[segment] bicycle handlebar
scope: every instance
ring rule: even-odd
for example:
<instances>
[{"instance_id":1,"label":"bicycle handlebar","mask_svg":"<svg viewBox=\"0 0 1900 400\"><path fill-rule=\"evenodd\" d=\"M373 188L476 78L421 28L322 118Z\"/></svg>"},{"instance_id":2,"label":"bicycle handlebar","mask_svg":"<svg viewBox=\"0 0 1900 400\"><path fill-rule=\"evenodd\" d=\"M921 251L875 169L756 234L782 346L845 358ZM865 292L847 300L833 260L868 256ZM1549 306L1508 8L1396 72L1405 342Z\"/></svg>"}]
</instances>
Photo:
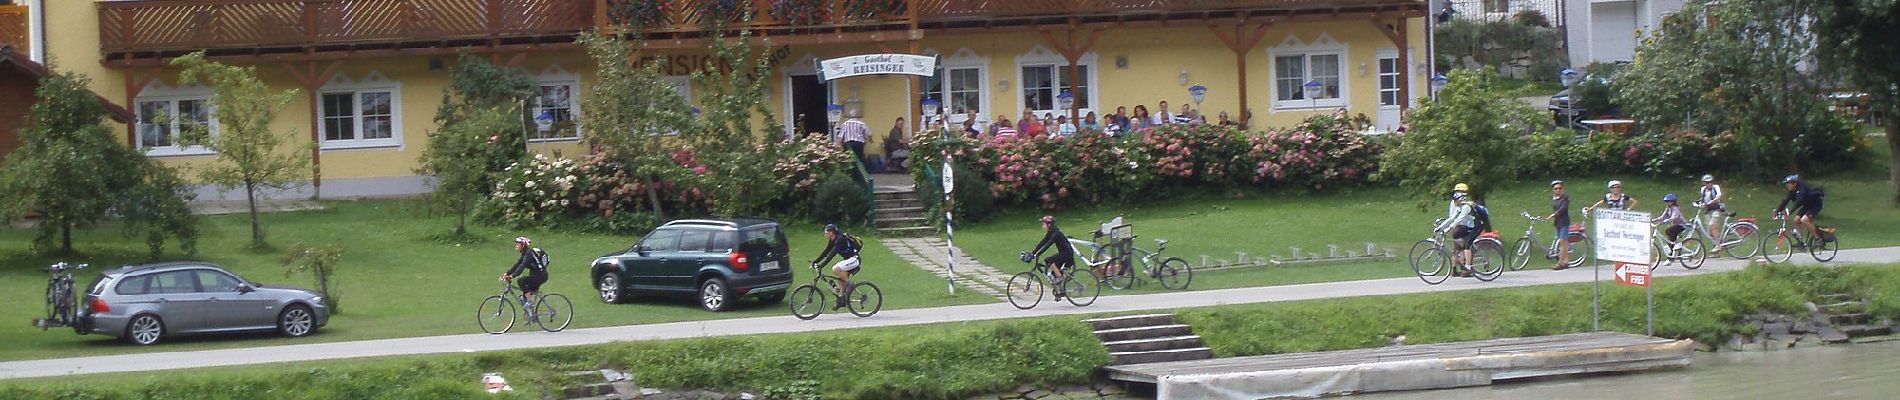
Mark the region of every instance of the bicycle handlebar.
<instances>
[{"instance_id":1,"label":"bicycle handlebar","mask_svg":"<svg viewBox=\"0 0 1900 400\"><path fill-rule=\"evenodd\" d=\"M70 264L63 262L59 262L42 269L42 270L56 273L60 272L64 272L82 269L89 267L89 264Z\"/></svg>"}]
</instances>

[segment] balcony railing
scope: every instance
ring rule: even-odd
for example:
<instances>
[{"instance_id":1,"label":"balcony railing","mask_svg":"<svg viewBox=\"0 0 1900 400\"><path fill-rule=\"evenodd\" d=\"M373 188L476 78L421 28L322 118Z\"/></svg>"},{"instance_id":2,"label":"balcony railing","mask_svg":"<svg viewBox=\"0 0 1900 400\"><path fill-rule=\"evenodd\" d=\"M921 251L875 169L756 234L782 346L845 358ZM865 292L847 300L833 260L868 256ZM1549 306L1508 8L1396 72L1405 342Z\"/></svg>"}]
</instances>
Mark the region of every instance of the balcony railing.
<instances>
[{"instance_id":1,"label":"balcony railing","mask_svg":"<svg viewBox=\"0 0 1900 400\"><path fill-rule=\"evenodd\" d=\"M535 40L570 41L573 34L592 29L677 37L700 36L717 27L773 34L825 33L906 30L914 21L917 25L1045 19L1067 16L1111 17L1133 15L1210 15L1220 12L1365 9L1422 10L1423 0L751 0L135 0L98 2L102 49L109 60L120 56L145 57L203 49L277 53L290 48L321 51L402 44L417 46L467 45L472 43Z\"/></svg>"},{"instance_id":2,"label":"balcony railing","mask_svg":"<svg viewBox=\"0 0 1900 400\"><path fill-rule=\"evenodd\" d=\"M0 42L12 44L18 52L25 53L30 51L31 45L30 40L28 7L15 5L0 5Z\"/></svg>"}]
</instances>

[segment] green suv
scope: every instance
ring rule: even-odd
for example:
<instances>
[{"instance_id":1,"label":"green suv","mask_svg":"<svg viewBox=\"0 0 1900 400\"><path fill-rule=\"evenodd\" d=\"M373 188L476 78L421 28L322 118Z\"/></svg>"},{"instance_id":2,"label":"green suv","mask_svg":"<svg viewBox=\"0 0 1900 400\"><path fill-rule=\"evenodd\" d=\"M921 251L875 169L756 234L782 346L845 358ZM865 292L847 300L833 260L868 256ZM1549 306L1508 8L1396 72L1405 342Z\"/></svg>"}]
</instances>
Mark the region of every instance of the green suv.
<instances>
[{"instance_id":1,"label":"green suv","mask_svg":"<svg viewBox=\"0 0 1900 400\"><path fill-rule=\"evenodd\" d=\"M697 297L701 306L710 311L725 311L740 297L752 296L770 304L782 300L793 279L788 263L789 245L776 221L760 219L694 219L668 222L646 235L629 249L602 256L593 261L590 275L601 299L608 303L619 303L636 294L661 295L692 295Z\"/></svg>"}]
</instances>

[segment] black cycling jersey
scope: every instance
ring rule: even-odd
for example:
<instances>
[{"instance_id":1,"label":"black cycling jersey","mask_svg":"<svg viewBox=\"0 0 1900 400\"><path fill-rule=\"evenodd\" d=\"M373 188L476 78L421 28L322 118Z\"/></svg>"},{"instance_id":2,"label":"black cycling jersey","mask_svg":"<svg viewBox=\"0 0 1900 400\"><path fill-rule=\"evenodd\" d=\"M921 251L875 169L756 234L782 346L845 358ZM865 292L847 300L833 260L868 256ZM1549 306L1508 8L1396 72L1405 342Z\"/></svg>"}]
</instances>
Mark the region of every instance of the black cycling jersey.
<instances>
[{"instance_id":1,"label":"black cycling jersey","mask_svg":"<svg viewBox=\"0 0 1900 400\"><path fill-rule=\"evenodd\" d=\"M1777 212L1795 211L1788 208L1791 202L1796 210L1801 210L1818 211L1822 205L1822 200L1817 190L1803 182L1797 182L1794 190L1788 191L1786 196L1779 204L1776 209Z\"/></svg>"},{"instance_id":2,"label":"black cycling jersey","mask_svg":"<svg viewBox=\"0 0 1900 400\"><path fill-rule=\"evenodd\" d=\"M525 270L531 276L545 277L547 274L547 263L544 252L537 248L530 248L522 251L520 257L517 262L507 273L507 275L517 277Z\"/></svg>"},{"instance_id":3,"label":"black cycling jersey","mask_svg":"<svg viewBox=\"0 0 1900 400\"><path fill-rule=\"evenodd\" d=\"M851 245L849 238L844 233L839 232L828 244L819 257L813 260L813 264L822 264L829 263L831 259L834 255L847 259L858 256L859 250Z\"/></svg>"},{"instance_id":4,"label":"black cycling jersey","mask_svg":"<svg viewBox=\"0 0 1900 400\"><path fill-rule=\"evenodd\" d=\"M1074 250L1067 242L1068 238L1057 228L1052 225L1042 240L1036 247L1033 253L1038 256L1042 255L1044 251L1053 248L1062 256L1069 257L1074 257Z\"/></svg>"}]
</instances>

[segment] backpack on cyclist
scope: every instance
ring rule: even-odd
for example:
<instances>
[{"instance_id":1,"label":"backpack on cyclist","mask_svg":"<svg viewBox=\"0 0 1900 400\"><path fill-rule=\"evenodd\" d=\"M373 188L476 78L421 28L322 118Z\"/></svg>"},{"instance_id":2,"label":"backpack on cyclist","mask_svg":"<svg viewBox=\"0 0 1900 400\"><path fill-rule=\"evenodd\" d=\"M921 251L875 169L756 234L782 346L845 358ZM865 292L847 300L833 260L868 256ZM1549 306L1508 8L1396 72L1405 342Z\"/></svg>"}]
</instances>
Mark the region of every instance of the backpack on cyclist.
<instances>
[{"instance_id":1,"label":"backpack on cyclist","mask_svg":"<svg viewBox=\"0 0 1900 400\"><path fill-rule=\"evenodd\" d=\"M845 234L846 242L850 250L854 253L863 249L862 241L858 237L849 234Z\"/></svg>"},{"instance_id":2,"label":"backpack on cyclist","mask_svg":"<svg viewBox=\"0 0 1900 400\"><path fill-rule=\"evenodd\" d=\"M547 272L549 267L551 264L549 256L545 251L539 248L532 249L537 267L541 272Z\"/></svg>"},{"instance_id":3,"label":"backpack on cyclist","mask_svg":"<svg viewBox=\"0 0 1900 400\"><path fill-rule=\"evenodd\" d=\"M1474 204L1472 208L1472 216L1474 220L1475 228L1477 232L1488 232L1493 230L1493 226L1486 207L1480 204Z\"/></svg>"}]
</instances>

